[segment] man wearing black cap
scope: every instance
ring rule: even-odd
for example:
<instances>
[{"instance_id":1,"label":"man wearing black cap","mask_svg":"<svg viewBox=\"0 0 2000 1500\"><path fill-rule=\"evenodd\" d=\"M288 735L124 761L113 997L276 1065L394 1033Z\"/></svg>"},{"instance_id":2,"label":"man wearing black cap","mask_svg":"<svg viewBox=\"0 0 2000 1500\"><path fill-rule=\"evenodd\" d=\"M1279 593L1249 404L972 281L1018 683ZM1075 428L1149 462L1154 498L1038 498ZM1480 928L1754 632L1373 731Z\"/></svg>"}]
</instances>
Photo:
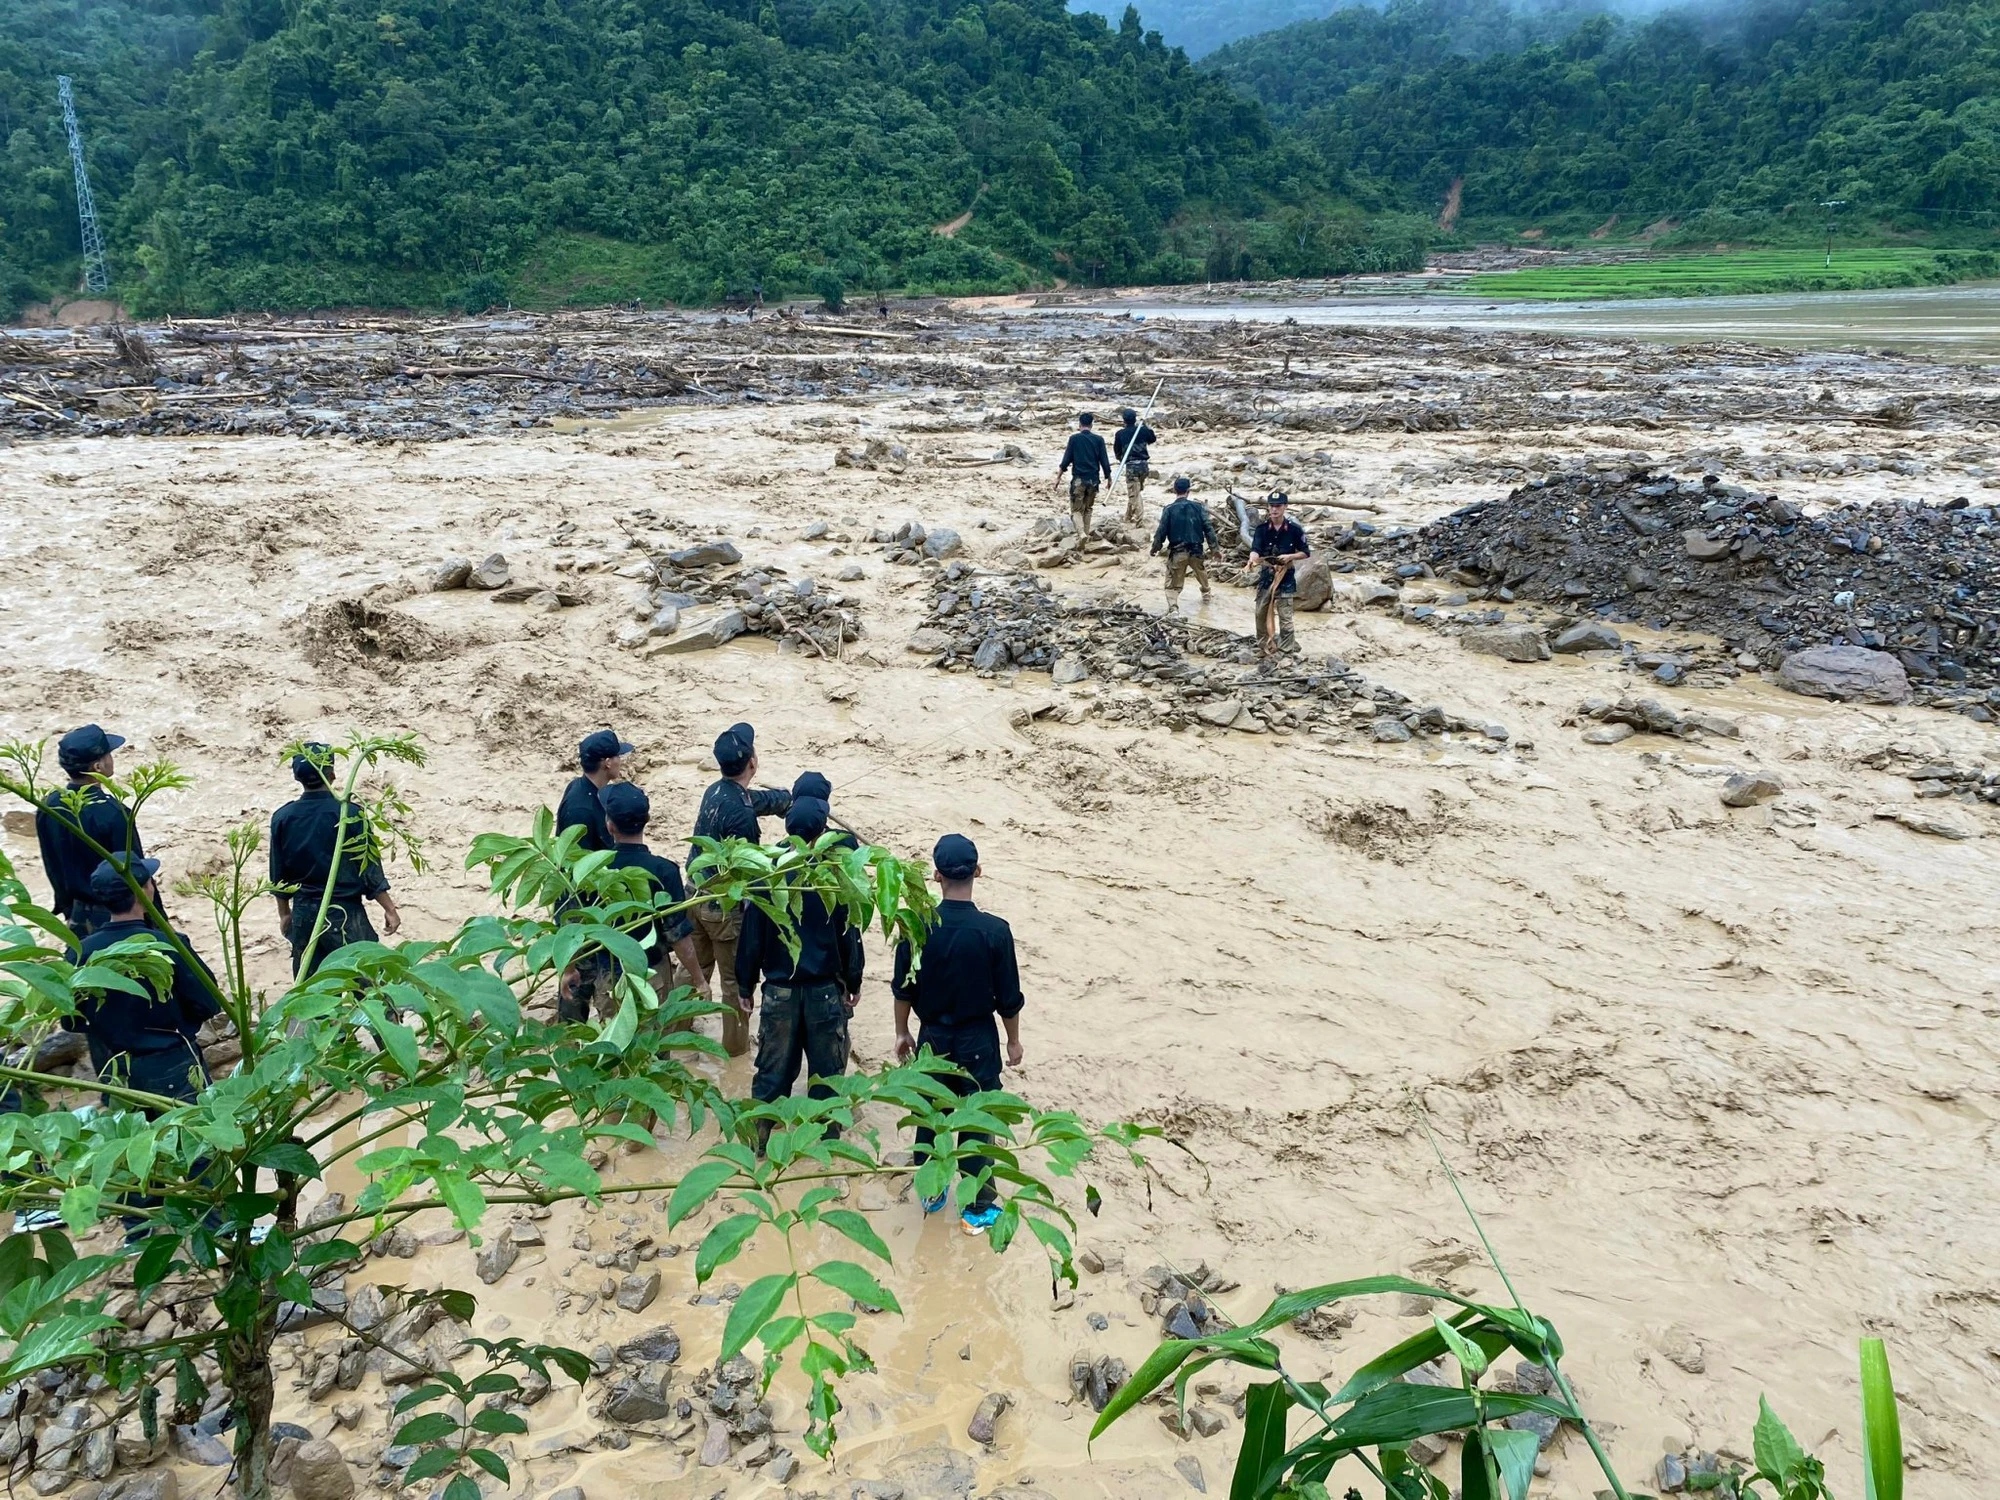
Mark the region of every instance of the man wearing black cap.
<instances>
[{"instance_id":1,"label":"man wearing black cap","mask_svg":"<svg viewBox=\"0 0 2000 1500\"><path fill-rule=\"evenodd\" d=\"M814 771L808 771L800 774L795 780L792 790L794 804L803 799L812 798L828 805L827 822L833 823L830 807L832 787L830 780L821 773ZM843 829L837 844L848 848L859 847L860 841L854 833Z\"/></svg>"},{"instance_id":2,"label":"man wearing black cap","mask_svg":"<svg viewBox=\"0 0 2000 1500\"><path fill-rule=\"evenodd\" d=\"M752 726L738 722L720 735L713 746L721 776L703 795L694 828L694 836L718 839L737 837L761 842L760 817L785 815L792 806L792 795L784 790L751 787L759 765ZM743 907L726 912L713 901L696 908L694 942L698 973L705 977L713 966L723 1012L722 1041L729 1056L740 1056L749 1050L748 1003L736 979L737 946L744 916ZM690 866L701 851L691 845Z\"/></svg>"},{"instance_id":3,"label":"man wearing black cap","mask_svg":"<svg viewBox=\"0 0 2000 1500\"><path fill-rule=\"evenodd\" d=\"M583 851L610 850L613 846L600 801L601 790L624 777L624 758L635 748L612 731L603 728L586 736L579 744L579 762L582 773L567 785L557 807L556 831L560 833L575 825L587 830L577 846Z\"/></svg>"},{"instance_id":4,"label":"man wearing black cap","mask_svg":"<svg viewBox=\"0 0 2000 1500\"><path fill-rule=\"evenodd\" d=\"M1092 430L1093 415L1086 412L1078 415L1078 430L1069 436L1058 470L1058 486L1065 472L1070 474L1069 497L1072 517L1079 539L1087 541L1091 534L1091 517L1101 480L1108 481L1113 475L1104 440Z\"/></svg>"},{"instance_id":5,"label":"man wearing black cap","mask_svg":"<svg viewBox=\"0 0 2000 1500\"><path fill-rule=\"evenodd\" d=\"M1289 517L1289 497L1282 491L1267 496L1267 519L1259 523L1253 534L1249 568L1259 568L1255 613L1258 634L1268 655L1280 650L1288 652L1298 650L1293 630L1295 596L1297 591L1296 564L1310 555L1303 527Z\"/></svg>"},{"instance_id":6,"label":"man wearing black cap","mask_svg":"<svg viewBox=\"0 0 2000 1500\"><path fill-rule=\"evenodd\" d=\"M644 835L650 819L650 801L645 791L626 781L605 787L600 797L615 850L611 867L644 869L667 903L685 904L687 896L680 866L669 858L651 853ZM661 919L658 925L652 975L655 990L663 997L672 986L673 959L677 957L697 991L706 999L709 992L705 978L699 973L693 938L694 927L688 912L683 909ZM588 1014L588 997L579 995L573 1003L565 1002L559 1013L565 1021L582 1021ZM608 987L599 997L600 1005L609 1005Z\"/></svg>"},{"instance_id":7,"label":"man wearing black cap","mask_svg":"<svg viewBox=\"0 0 2000 1500\"><path fill-rule=\"evenodd\" d=\"M804 1061L813 1080L844 1074L849 1056L849 1018L859 999L865 963L861 931L838 910L830 912L819 895L807 890L800 900L797 936L800 951L793 957L777 925L760 907L745 907L734 973L742 996L752 999L762 981L764 1006L760 1019L752 1096L766 1103L790 1095ZM812 844L827 830L829 810L825 801L814 796L795 799L786 819L786 833ZM812 1098L830 1097L833 1091L818 1083L808 1088Z\"/></svg>"},{"instance_id":8,"label":"man wearing black cap","mask_svg":"<svg viewBox=\"0 0 2000 1500\"><path fill-rule=\"evenodd\" d=\"M375 841L363 815L331 790L332 751L323 744L307 744L291 764L302 795L275 811L271 819L269 868L282 928L291 945L293 974L309 979L335 951L351 944L379 940L363 904L364 897L382 908L384 934L393 935L400 929L400 915L381 865ZM326 923L313 940L323 903Z\"/></svg>"},{"instance_id":9,"label":"man wearing black cap","mask_svg":"<svg viewBox=\"0 0 2000 1500\"><path fill-rule=\"evenodd\" d=\"M115 772L115 751L127 741L91 723L64 735L58 745L58 761L68 778L68 794L55 793L36 811L35 824L43 867L52 889L51 908L81 940L110 919L110 913L90 895L91 876L107 853L143 859L144 847L133 817L104 784ZM70 806L70 797L80 797L80 806Z\"/></svg>"},{"instance_id":10,"label":"man wearing black cap","mask_svg":"<svg viewBox=\"0 0 2000 1500\"><path fill-rule=\"evenodd\" d=\"M941 837L934 850L935 877L943 895L936 921L913 976L910 943L898 943L892 977L898 1061L906 1061L923 1045L962 1068L971 1078L951 1078L950 1084L961 1096L1001 1086L1001 1051L995 1016L1005 1025L1007 1065L1019 1067L1023 1056L1018 1019L1024 1004L1011 928L1002 918L980 911L973 902L974 880L982 873L975 844L961 834ZM999 1217L993 1188L987 1182L961 1216L967 1233L982 1233ZM960 1165L965 1176L977 1176L987 1165L982 1158L969 1158ZM919 1129L915 1143L921 1157L935 1139L929 1130ZM943 1207L949 1194L940 1194L924 1203L927 1214ZM922 1023L920 1036L912 1038L908 1024L913 1011ZM986 1138L967 1131L960 1142Z\"/></svg>"},{"instance_id":11,"label":"man wearing black cap","mask_svg":"<svg viewBox=\"0 0 2000 1500\"><path fill-rule=\"evenodd\" d=\"M1122 425L1114 434L1112 448L1125 476L1127 491L1126 522L1142 526L1144 513L1142 491L1149 474L1150 445L1158 438L1151 426L1139 422L1138 412L1126 407L1122 412Z\"/></svg>"},{"instance_id":12,"label":"man wearing black cap","mask_svg":"<svg viewBox=\"0 0 2000 1500\"><path fill-rule=\"evenodd\" d=\"M1173 480L1174 501L1164 508L1152 542L1151 554L1157 556L1164 545L1168 551L1166 582L1168 614L1176 611L1187 574L1191 571L1198 582L1204 604L1211 599L1211 587L1205 564L1206 550L1220 548L1214 522L1206 507L1190 497L1191 483L1184 475Z\"/></svg>"},{"instance_id":13,"label":"man wearing black cap","mask_svg":"<svg viewBox=\"0 0 2000 1500\"><path fill-rule=\"evenodd\" d=\"M209 1079L195 1035L203 1023L220 1012L214 975L193 952L185 934L177 934L187 954L172 948L173 978L165 992L147 984L145 996L112 989L79 995L71 1029L80 1030L88 1042L92 1063L102 1078L142 1091L191 1102ZM147 910L158 911L157 860L120 856L99 863L90 879L89 898L109 911L109 920L81 943L79 963L87 965L94 955L125 939L148 935L158 944L166 941ZM144 894L144 902L127 881L127 872Z\"/></svg>"}]
</instances>

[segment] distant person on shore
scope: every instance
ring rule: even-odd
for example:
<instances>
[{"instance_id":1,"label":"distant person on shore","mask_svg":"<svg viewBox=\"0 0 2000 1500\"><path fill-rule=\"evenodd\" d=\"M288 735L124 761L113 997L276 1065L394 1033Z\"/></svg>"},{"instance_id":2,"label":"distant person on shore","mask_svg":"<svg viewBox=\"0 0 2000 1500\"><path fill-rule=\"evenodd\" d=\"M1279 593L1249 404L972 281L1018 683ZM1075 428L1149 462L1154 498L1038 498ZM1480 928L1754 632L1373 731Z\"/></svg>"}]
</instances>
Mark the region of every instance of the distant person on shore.
<instances>
[{"instance_id":1,"label":"distant person on shore","mask_svg":"<svg viewBox=\"0 0 2000 1500\"><path fill-rule=\"evenodd\" d=\"M1137 527L1144 524L1142 492L1150 471L1150 445L1158 439L1151 426L1141 423L1135 409L1125 408L1122 412L1122 426L1113 434L1113 454L1120 462L1127 489L1126 522Z\"/></svg>"},{"instance_id":2,"label":"distant person on shore","mask_svg":"<svg viewBox=\"0 0 2000 1500\"><path fill-rule=\"evenodd\" d=\"M1267 518L1255 527L1248 567L1258 570L1255 619L1265 655L1298 650L1293 628L1296 587L1295 565L1311 554L1302 527L1289 517L1289 496L1280 490L1267 496Z\"/></svg>"},{"instance_id":3,"label":"distant person on shore","mask_svg":"<svg viewBox=\"0 0 2000 1500\"><path fill-rule=\"evenodd\" d=\"M733 972L744 1001L752 1003L761 982L762 1000L752 1097L767 1103L791 1095L803 1062L811 1081L843 1075L849 1059L849 1019L858 1002L865 966L862 933L839 909L829 910L818 894L807 890L799 900L796 955L787 946L779 927L760 907L745 905ZM811 844L826 832L830 813L825 800L804 795L795 799L786 817L786 833ZM811 1098L832 1097L833 1090L816 1081L808 1085ZM769 1137L768 1121L757 1144Z\"/></svg>"},{"instance_id":4,"label":"distant person on shore","mask_svg":"<svg viewBox=\"0 0 2000 1500\"><path fill-rule=\"evenodd\" d=\"M1012 931L1003 919L980 910L974 903L974 881L983 873L973 840L950 833L938 841L932 858L942 896L939 912L914 973L911 946L907 941L897 944L892 981L898 1061L907 1061L924 1045L971 1076L946 1080L960 1096L1001 1087L1001 1052L998 1022L1006 1029L1006 1065L1019 1068L1023 1058L1018 1019L1024 1004ZM987 1180L961 1212L967 1234L984 1233L998 1218L997 1194ZM971 1157L961 1162L961 1174L974 1179L989 1167L985 1158ZM919 1161L927 1155L936 1137L926 1128L915 1133ZM926 1215L946 1207L950 1189L923 1202ZM920 1034L913 1038L908 1025L913 1012L922 1024ZM960 1144L987 1139L983 1133L964 1132Z\"/></svg>"},{"instance_id":5,"label":"distant person on shore","mask_svg":"<svg viewBox=\"0 0 2000 1500\"><path fill-rule=\"evenodd\" d=\"M68 925L79 942L112 919L110 913L91 894L92 875L107 853L143 859L144 847L133 816L105 785L115 773L115 751L127 741L90 723L64 735L58 743L58 763L67 776L67 793L81 795L80 807L72 809L61 792L51 794L37 810L34 819L41 861L52 891L50 909Z\"/></svg>"},{"instance_id":6,"label":"distant person on shore","mask_svg":"<svg viewBox=\"0 0 2000 1500\"><path fill-rule=\"evenodd\" d=\"M1113 472L1104 440L1092 430L1094 420L1091 413L1085 412L1078 415L1078 430L1070 435L1059 466L1057 483L1060 487L1064 473L1069 473L1069 499L1072 519L1079 539L1086 542L1091 534L1093 513L1101 482L1109 481Z\"/></svg>"},{"instance_id":7,"label":"distant person on shore","mask_svg":"<svg viewBox=\"0 0 2000 1500\"><path fill-rule=\"evenodd\" d=\"M1152 541L1151 554L1158 556L1163 546L1167 549L1166 593L1168 614L1176 612L1187 575L1192 572L1199 585L1204 605L1211 600L1211 587L1205 560L1208 550L1219 550L1220 543L1214 522L1206 506L1192 498L1189 478L1179 475L1172 481L1173 501L1163 509Z\"/></svg>"},{"instance_id":8,"label":"distant person on shore","mask_svg":"<svg viewBox=\"0 0 2000 1500\"><path fill-rule=\"evenodd\" d=\"M721 838L738 837L761 842L761 817L786 815L793 805L792 794L781 789L751 788L759 766L752 725L738 722L718 737L712 749L721 775L703 794L693 831L695 837ZM748 999L741 993L736 974L739 941L746 908L740 905L729 912L712 901L694 909L694 943L699 975L715 970L718 1002L723 1006L722 1041L729 1056L741 1056L749 1050ZM690 869L701 851L691 845L689 860Z\"/></svg>"},{"instance_id":9,"label":"distant person on shore","mask_svg":"<svg viewBox=\"0 0 2000 1500\"><path fill-rule=\"evenodd\" d=\"M293 974L310 979L333 953L350 944L379 940L363 903L371 899L382 908L384 934L393 935L400 929L400 915L364 816L332 792L329 783L333 752L324 744L307 744L290 766L302 794L273 813L270 825L269 871L282 929L290 944ZM314 943L314 931L324 904L327 923ZM311 965L301 968L311 947Z\"/></svg>"}]
</instances>

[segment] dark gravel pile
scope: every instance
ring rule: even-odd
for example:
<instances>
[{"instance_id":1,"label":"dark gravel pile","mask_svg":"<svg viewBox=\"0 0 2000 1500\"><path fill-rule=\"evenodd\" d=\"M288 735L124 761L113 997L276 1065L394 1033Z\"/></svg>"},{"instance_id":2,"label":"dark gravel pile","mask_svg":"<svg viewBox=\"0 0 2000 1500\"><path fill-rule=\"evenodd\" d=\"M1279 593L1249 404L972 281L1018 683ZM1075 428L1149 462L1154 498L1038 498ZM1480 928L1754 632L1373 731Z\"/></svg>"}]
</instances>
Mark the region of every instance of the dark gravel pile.
<instances>
[{"instance_id":1,"label":"dark gravel pile","mask_svg":"<svg viewBox=\"0 0 2000 1500\"><path fill-rule=\"evenodd\" d=\"M2000 684L2000 513L1960 501L1941 507L1905 503L1843 507L1812 517L1778 496L1753 493L1709 478L1694 483L1640 472L1623 475L1564 475L1455 512L1412 535L1386 540L1377 551L1411 576L1423 568L1504 602L1532 600L1612 621L1704 632L1774 668L1790 653L1812 646L1842 643L1895 653L1920 691L1933 699Z\"/></svg>"}]
</instances>

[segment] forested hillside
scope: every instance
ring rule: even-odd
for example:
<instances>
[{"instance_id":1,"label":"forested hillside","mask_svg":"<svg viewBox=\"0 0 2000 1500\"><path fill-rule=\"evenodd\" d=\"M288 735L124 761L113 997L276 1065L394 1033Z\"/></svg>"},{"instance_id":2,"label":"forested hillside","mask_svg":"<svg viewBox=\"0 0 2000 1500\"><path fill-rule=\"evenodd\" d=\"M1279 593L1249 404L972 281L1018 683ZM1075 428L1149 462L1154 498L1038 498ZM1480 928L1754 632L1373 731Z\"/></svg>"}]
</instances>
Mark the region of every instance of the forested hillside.
<instances>
[{"instance_id":1,"label":"forested hillside","mask_svg":"<svg viewBox=\"0 0 2000 1500\"><path fill-rule=\"evenodd\" d=\"M51 75L59 62L76 76L120 292L142 310L496 301L508 296L701 302L761 283L768 294L898 287L993 290L1057 276L1085 282L1324 271L1416 261L1422 243L1343 214L1315 152L1275 139L1260 106L1145 34L1130 12L1117 30L1050 0L215 0L121 0L116 6L34 0L0 12L0 104L13 122L9 175L33 186L0 198L6 256L18 287L74 284L76 236ZM147 17L209 8L197 56L130 43L111 11ZM52 18L82 10L96 24L64 31ZM970 209L973 217L951 237L932 232Z\"/></svg>"},{"instance_id":2,"label":"forested hillside","mask_svg":"<svg viewBox=\"0 0 2000 1500\"><path fill-rule=\"evenodd\" d=\"M1436 211L1460 180L1466 222L1536 221L1580 229L1618 215L1628 230L1666 219L1711 239L1817 228L1823 199L1842 199L1848 225L1899 227L1947 240L1991 235L2000 203L2000 0L1836 0L1622 22L1603 16L1525 22L1543 35L1508 41L1525 24L1499 0L1394 0L1384 11L1357 8L1235 44L1210 59L1215 72L1259 96L1279 122L1293 124L1364 199Z\"/></svg>"}]
</instances>

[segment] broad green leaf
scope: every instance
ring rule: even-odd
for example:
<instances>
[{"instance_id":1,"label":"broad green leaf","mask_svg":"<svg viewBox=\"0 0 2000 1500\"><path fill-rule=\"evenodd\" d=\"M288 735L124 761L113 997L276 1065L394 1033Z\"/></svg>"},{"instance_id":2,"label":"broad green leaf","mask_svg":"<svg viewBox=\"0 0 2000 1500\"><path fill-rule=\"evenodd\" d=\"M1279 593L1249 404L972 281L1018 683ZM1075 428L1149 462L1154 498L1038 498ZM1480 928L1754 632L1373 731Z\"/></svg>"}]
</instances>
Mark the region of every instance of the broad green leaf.
<instances>
[{"instance_id":1,"label":"broad green leaf","mask_svg":"<svg viewBox=\"0 0 2000 1500\"><path fill-rule=\"evenodd\" d=\"M1475 1426L1466 1436L1462 1451L1460 1500L1502 1500L1495 1484L1494 1471L1487 1442L1492 1430Z\"/></svg>"},{"instance_id":2,"label":"broad green leaf","mask_svg":"<svg viewBox=\"0 0 2000 1500\"><path fill-rule=\"evenodd\" d=\"M748 1241L762 1225L763 1221L753 1214L738 1214L725 1219L707 1234L698 1250L695 1269L698 1283L704 1283L716 1269L734 1259Z\"/></svg>"},{"instance_id":3,"label":"broad green leaf","mask_svg":"<svg viewBox=\"0 0 2000 1500\"><path fill-rule=\"evenodd\" d=\"M1904 1461L1899 1412L1885 1345L1880 1338L1863 1338L1860 1343L1860 1364L1863 1410L1862 1430L1866 1500L1902 1500Z\"/></svg>"},{"instance_id":4,"label":"broad green leaf","mask_svg":"<svg viewBox=\"0 0 2000 1500\"><path fill-rule=\"evenodd\" d=\"M1094 1424L1089 1435L1091 1440L1100 1435L1119 1417L1150 1395L1200 1346L1199 1341L1170 1339L1162 1342L1114 1395Z\"/></svg>"},{"instance_id":5,"label":"broad green leaf","mask_svg":"<svg viewBox=\"0 0 2000 1500\"><path fill-rule=\"evenodd\" d=\"M902 1309L897 1299L866 1270L855 1263L835 1260L814 1266L810 1273L815 1278L843 1292L865 1306L901 1314Z\"/></svg>"},{"instance_id":6,"label":"broad green leaf","mask_svg":"<svg viewBox=\"0 0 2000 1500\"><path fill-rule=\"evenodd\" d=\"M850 1209L827 1209L820 1212L819 1223L834 1230L886 1262L891 1260L891 1254L887 1246L863 1214Z\"/></svg>"},{"instance_id":7,"label":"broad green leaf","mask_svg":"<svg viewBox=\"0 0 2000 1500\"><path fill-rule=\"evenodd\" d=\"M471 1425L474 1430L488 1435L525 1434L530 1430L526 1421L518 1415L501 1409L484 1409L474 1415Z\"/></svg>"},{"instance_id":8,"label":"broad green leaf","mask_svg":"<svg viewBox=\"0 0 2000 1500\"><path fill-rule=\"evenodd\" d=\"M477 1228L485 1213L486 1199L479 1185L461 1174L453 1172L438 1172L434 1178L439 1194L459 1224L469 1230Z\"/></svg>"},{"instance_id":9,"label":"broad green leaf","mask_svg":"<svg viewBox=\"0 0 2000 1500\"><path fill-rule=\"evenodd\" d=\"M459 1425L451 1416L443 1412L429 1412L414 1418L397 1430L393 1442L400 1445L431 1443L457 1432Z\"/></svg>"},{"instance_id":10,"label":"broad green leaf","mask_svg":"<svg viewBox=\"0 0 2000 1500\"><path fill-rule=\"evenodd\" d=\"M1536 1459L1539 1452L1539 1438L1533 1431L1489 1427L1483 1430L1483 1439L1494 1459L1505 1491L1510 1500L1525 1500L1533 1477Z\"/></svg>"},{"instance_id":11,"label":"broad green leaf","mask_svg":"<svg viewBox=\"0 0 2000 1500\"><path fill-rule=\"evenodd\" d=\"M1394 1383L1370 1392L1337 1418L1332 1434L1347 1448L1405 1445L1417 1437L1471 1428L1479 1422L1480 1414L1471 1395L1463 1389ZM1566 1404L1551 1398L1492 1392L1481 1398L1487 1421L1527 1412L1538 1412L1574 1420L1578 1417Z\"/></svg>"},{"instance_id":12,"label":"broad green leaf","mask_svg":"<svg viewBox=\"0 0 2000 1500\"><path fill-rule=\"evenodd\" d=\"M451 1448L433 1448L419 1455L403 1472L403 1481L407 1486L431 1478L454 1467L457 1460L457 1453Z\"/></svg>"},{"instance_id":13,"label":"broad green leaf","mask_svg":"<svg viewBox=\"0 0 2000 1500\"><path fill-rule=\"evenodd\" d=\"M0 1384L5 1384L54 1365L77 1359L94 1352L94 1335L106 1329L121 1326L118 1320L98 1313L77 1312L60 1314L30 1328L0 1365Z\"/></svg>"},{"instance_id":14,"label":"broad green leaf","mask_svg":"<svg viewBox=\"0 0 2000 1500\"><path fill-rule=\"evenodd\" d=\"M477 1482L465 1473L458 1473L453 1476L444 1489L442 1500L482 1500Z\"/></svg>"},{"instance_id":15,"label":"broad green leaf","mask_svg":"<svg viewBox=\"0 0 2000 1500\"><path fill-rule=\"evenodd\" d=\"M1287 1427L1293 1397L1281 1380L1250 1385L1245 1393L1244 1431L1230 1491L1230 1500L1266 1500L1283 1476L1282 1460L1287 1448Z\"/></svg>"},{"instance_id":16,"label":"broad green leaf","mask_svg":"<svg viewBox=\"0 0 2000 1500\"><path fill-rule=\"evenodd\" d=\"M708 1201L722 1186L739 1172L737 1164L708 1158L689 1169L671 1195L668 1207L668 1227L673 1228Z\"/></svg>"},{"instance_id":17,"label":"broad green leaf","mask_svg":"<svg viewBox=\"0 0 2000 1500\"><path fill-rule=\"evenodd\" d=\"M1760 1395L1759 1415L1753 1429L1753 1453L1757 1469L1771 1479L1783 1483L1789 1480L1805 1457L1804 1451L1788 1428L1777 1415L1766 1398Z\"/></svg>"},{"instance_id":18,"label":"broad green leaf","mask_svg":"<svg viewBox=\"0 0 2000 1500\"><path fill-rule=\"evenodd\" d=\"M1448 1352L1446 1343L1433 1325L1407 1338L1358 1368L1333 1396L1335 1404L1347 1404ZM1475 1319L1452 1324L1455 1328L1490 1357L1505 1349L1509 1342L1507 1334Z\"/></svg>"},{"instance_id":19,"label":"broad green leaf","mask_svg":"<svg viewBox=\"0 0 2000 1500\"><path fill-rule=\"evenodd\" d=\"M723 1362L733 1358L761 1331L796 1284L796 1276L773 1274L757 1279L744 1289L732 1306L725 1325L721 1355Z\"/></svg>"},{"instance_id":20,"label":"broad green leaf","mask_svg":"<svg viewBox=\"0 0 2000 1500\"><path fill-rule=\"evenodd\" d=\"M492 1450L477 1447L467 1448L465 1456L471 1461L504 1484L510 1482L511 1476L507 1464Z\"/></svg>"}]
</instances>

